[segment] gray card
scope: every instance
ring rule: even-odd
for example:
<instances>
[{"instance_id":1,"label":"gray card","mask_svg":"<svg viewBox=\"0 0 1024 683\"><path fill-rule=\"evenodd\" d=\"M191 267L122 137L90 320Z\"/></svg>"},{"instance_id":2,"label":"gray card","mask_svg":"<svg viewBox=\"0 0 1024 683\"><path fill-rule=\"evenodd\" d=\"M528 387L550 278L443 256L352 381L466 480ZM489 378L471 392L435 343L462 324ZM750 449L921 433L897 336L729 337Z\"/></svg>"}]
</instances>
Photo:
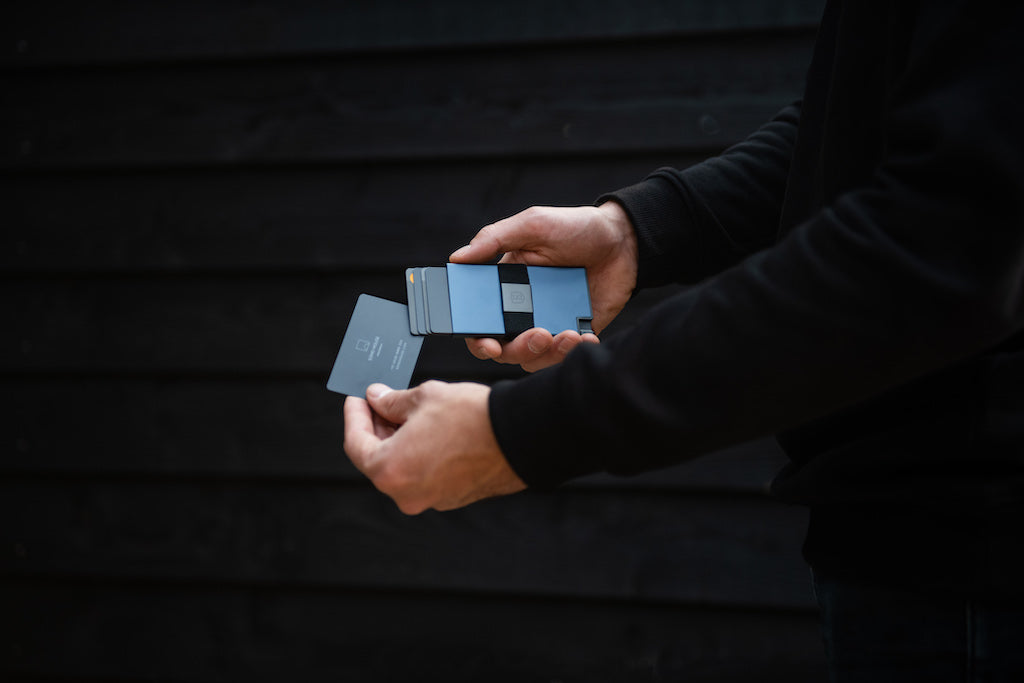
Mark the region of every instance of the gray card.
<instances>
[{"instance_id":1,"label":"gray card","mask_svg":"<svg viewBox=\"0 0 1024 683\"><path fill-rule=\"evenodd\" d=\"M424 274L425 268L417 268L415 271L417 288L416 293L416 300L422 315L422 319L418 313L417 319L421 325L418 334L424 335L428 334L430 330L429 323L429 308L426 301L425 279Z\"/></svg>"},{"instance_id":2,"label":"gray card","mask_svg":"<svg viewBox=\"0 0 1024 683\"><path fill-rule=\"evenodd\" d=\"M425 298L428 315L428 331L432 334L453 334L447 274L447 269L443 267L429 267L423 269L423 278L425 290Z\"/></svg>"},{"instance_id":3,"label":"gray card","mask_svg":"<svg viewBox=\"0 0 1024 683\"><path fill-rule=\"evenodd\" d=\"M409 326L408 307L402 304L361 293L358 299L328 381L327 389L342 394L364 397L366 389L370 384L381 382L395 389L408 389L424 337L412 335Z\"/></svg>"},{"instance_id":4,"label":"gray card","mask_svg":"<svg viewBox=\"0 0 1024 683\"><path fill-rule=\"evenodd\" d=\"M408 268L406 271L407 305L410 330L415 334L418 330L416 318L417 312L417 308L415 304L415 268Z\"/></svg>"},{"instance_id":5,"label":"gray card","mask_svg":"<svg viewBox=\"0 0 1024 683\"><path fill-rule=\"evenodd\" d=\"M423 335L427 333L426 319L426 312L424 300L422 278L422 272L423 268L418 267L412 269L412 282L414 296L409 305L414 309L416 325L411 330L413 334L419 335Z\"/></svg>"}]
</instances>

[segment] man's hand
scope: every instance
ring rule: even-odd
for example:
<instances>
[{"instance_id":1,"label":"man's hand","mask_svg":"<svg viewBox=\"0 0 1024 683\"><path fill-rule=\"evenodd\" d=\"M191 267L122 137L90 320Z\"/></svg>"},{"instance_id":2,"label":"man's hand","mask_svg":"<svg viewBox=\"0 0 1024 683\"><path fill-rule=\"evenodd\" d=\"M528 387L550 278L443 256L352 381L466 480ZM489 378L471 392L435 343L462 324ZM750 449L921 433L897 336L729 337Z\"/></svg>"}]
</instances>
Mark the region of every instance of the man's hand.
<instances>
[{"instance_id":1,"label":"man's hand","mask_svg":"<svg viewBox=\"0 0 1024 683\"><path fill-rule=\"evenodd\" d=\"M446 510L462 507L480 499L517 492L527 488L504 458L493 433L488 412L489 386L469 383L451 384L429 381L413 389L400 391L378 384L369 386L366 400L350 396L344 403L345 433L344 448L353 463L378 489L392 498L404 514L417 514L427 509Z\"/></svg>"},{"instance_id":2,"label":"man's hand","mask_svg":"<svg viewBox=\"0 0 1024 683\"><path fill-rule=\"evenodd\" d=\"M598 207L534 207L481 229L468 245L449 256L453 263L483 263L503 254L500 262L548 266L582 266L586 268L594 317L593 326L596 332L603 330L625 306L636 286L638 249L635 233L622 207L612 200ZM564 331L554 337L546 330L534 327L504 345L491 338L467 339L468 349L478 358L519 365L530 372L560 362L571 349L582 342L598 342L597 336L588 334L581 336L576 331Z\"/></svg>"}]
</instances>

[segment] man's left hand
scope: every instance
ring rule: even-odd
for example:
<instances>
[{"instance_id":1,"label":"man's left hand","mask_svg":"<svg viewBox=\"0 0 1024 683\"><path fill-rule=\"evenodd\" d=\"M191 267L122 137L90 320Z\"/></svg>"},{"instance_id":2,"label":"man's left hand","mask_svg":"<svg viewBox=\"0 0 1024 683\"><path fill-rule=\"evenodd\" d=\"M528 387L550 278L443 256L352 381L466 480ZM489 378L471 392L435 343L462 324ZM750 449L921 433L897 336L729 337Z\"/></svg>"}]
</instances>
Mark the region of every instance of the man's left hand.
<instances>
[{"instance_id":1,"label":"man's left hand","mask_svg":"<svg viewBox=\"0 0 1024 683\"><path fill-rule=\"evenodd\" d=\"M525 489L526 485L513 471L501 452L491 426L488 410L489 387L481 384L429 381L410 390L393 390L379 384L369 386L366 400L350 396L344 401L345 451L358 469L366 475L379 490L391 497L404 514L417 514L427 509L446 510L458 508L484 498L513 493Z\"/></svg>"}]
</instances>

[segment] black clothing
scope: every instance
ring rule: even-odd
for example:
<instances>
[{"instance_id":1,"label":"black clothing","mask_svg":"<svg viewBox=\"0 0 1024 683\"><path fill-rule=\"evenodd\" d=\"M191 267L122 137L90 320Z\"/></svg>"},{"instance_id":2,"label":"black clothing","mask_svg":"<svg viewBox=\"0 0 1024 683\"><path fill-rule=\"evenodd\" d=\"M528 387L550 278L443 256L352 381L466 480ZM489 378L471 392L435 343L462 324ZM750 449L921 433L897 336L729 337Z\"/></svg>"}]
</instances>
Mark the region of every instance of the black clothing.
<instances>
[{"instance_id":1,"label":"black clothing","mask_svg":"<svg viewBox=\"0 0 1024 683\"><path fill-rule=\"evenodd\" d=\"M494 386L489 410L498 440L511 465L531 487L549 487L577 475L604 470L622 475L655 468L755 437L776 433L792 461L772 486L780 498L813 506L806 552L812 564L873 577L893 552L907 554L907 577L929 569L925 583L967 589L1006 591L1001 572L1019 561L1024 514L1024 143L1024 105L1017 93L1024 68L1024 4L989 2L909 3L878 0L827 4L802 102L788 107L749 139L714 159L684 171L661 169L639 184L609 195L627 209L640 242L640 285L685 282L696 286L656 307L632 330L596 346L582 345L558 367ZM964 538L921 528L939 513L963 526ZM977 557L991 558L994 570L977 567Z\"/></svg>"},{"instance_id":2,"label":"black clothing","mask_svg":"<svg viewBox=\"0 0 1024 683\"><path fill-rule=\"evenodd\" d=\"M831 683L1020 683L1024 678L1024 606L979 600L952 594L922 593L913 589L871 585L836 579L815 570L814 590L822 619L822 636Z\"/></svg>"}]
</instances>

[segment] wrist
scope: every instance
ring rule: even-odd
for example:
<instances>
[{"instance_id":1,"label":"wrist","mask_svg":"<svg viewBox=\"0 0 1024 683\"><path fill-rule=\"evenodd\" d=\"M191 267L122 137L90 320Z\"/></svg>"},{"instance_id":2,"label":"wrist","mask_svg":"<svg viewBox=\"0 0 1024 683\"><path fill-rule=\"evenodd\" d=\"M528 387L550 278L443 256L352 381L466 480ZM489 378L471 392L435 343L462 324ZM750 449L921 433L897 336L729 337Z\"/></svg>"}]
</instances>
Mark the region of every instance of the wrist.
<instances>
[{"instance_id":1,"label":"wrist","mask_svg":"<svg viewBox=\"0 0 1024 683\"><path fill-rule=\"evenodd\" d=\"M614 244L613 260L617 263L623 277L630 281L628 284L630 293L636 290L637 284L639 257L639 245L636 231L630 218L624 207L612 197L600 204L596 208L612 236L610 241Z\"/></svg>"},{"instance_id":2,"label":"wrist","mask_svg":"<svg viewBox=\"0 0 1024 683\"><path fill-rule=\"evenodd\" d=\"M609 199L596 206L597 210L601 213L604 219L616 234L624 238L631 234L635 237L635 232L629 217L624 208L621 204L613 199Z\"/></svg>"}]
</instances>

